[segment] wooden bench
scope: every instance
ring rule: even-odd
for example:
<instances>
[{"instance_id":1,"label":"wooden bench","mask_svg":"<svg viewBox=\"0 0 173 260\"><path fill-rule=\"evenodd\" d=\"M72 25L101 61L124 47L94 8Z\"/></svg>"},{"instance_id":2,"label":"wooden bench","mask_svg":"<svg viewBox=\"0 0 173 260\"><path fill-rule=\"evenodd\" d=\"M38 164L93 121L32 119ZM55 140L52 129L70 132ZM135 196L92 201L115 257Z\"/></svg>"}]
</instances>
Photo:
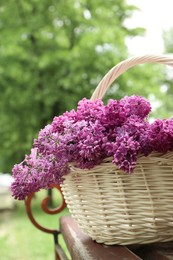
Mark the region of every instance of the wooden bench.
<instances>
[{"instance_id":1,"label":"wooden bench","mask_svg":"<svg viewBox=\"0 0 173 260\"><path fill-rule=\"evenodd\" d=\"M59 219L60 225L60 230L54 230L45 228L38 224L34 218L32 213L31 206L31 201L34 195L35 194L31 194L25 201L26 209L28 216L33 224L39 229L44 232L50 233L54 236L55 250L55 260L68 260L68 258L62 249L58 241L58 235L62 234L63 237L69 251L72 260L135 260L173 260L173 242L162 243L158 243L147 245L141 245L121 246L117 245L109 246L97 243L94 241L79 228L77 224L72 218L71 216L64 216ZM56 214L62 210L66 206L63 199L62 205L56 210L51 210L46 208L48 197L42 202L42 207L45 212L51 214Z\"/></svg>"},{"instance_id":2,"label":"wooden bench","mask_svg":"<svg viewBox=\"0 0 173 260\"><path fill-rule=\"evenodd\" d=\"M82 232L82 231L75 222L70 216L60 217L60 229L65 241L69 251L73 260L132 260L137 260L141 259L146 260L173 260L173 242L162 243L158 243L147 245L135 245L127 247L125 246L120 246L116 245L112 246L108 246L96 243L88 236Z\"/></svg>"},{"instance_id":3,"label":"wooden bench","mask_svg":"<svg viewBox=\"0 0 173 260\"><path fill-rule=\"evenodd\" d=\"M88 236L82 232L82 231L75 222L70 216L66 216L68 217L61 217L60 222L60 229L66 243L68 249L71 255L72 259L77 260L110 260L120 260L124 259L137 260L141 259L126 247L122 246L108 246L96 243Z\"/></svg>"}]
</instances>

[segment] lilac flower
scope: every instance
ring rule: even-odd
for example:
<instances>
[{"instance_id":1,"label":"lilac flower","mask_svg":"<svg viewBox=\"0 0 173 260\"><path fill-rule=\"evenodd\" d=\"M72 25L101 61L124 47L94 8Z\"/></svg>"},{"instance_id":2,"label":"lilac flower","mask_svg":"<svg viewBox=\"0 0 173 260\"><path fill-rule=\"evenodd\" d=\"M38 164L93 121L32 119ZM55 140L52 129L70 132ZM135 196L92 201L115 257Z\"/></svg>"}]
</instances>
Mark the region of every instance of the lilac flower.
<instances>
[{"instance_id":1,"label":"lilac flower","mask_svg":"<svg viewBox=\"0 0 173 260\"><path fill-rule=\"evenodd\" d=\"M163 120L157 119L151 124L150 129L148 132L148 138L149 138L152 149L159 152L165 153L168 151L172 151L173 149L173 119L167 120Z\"/></svg>"},{"instance_id":2,"label":"lilac flower","mask_svg":"<svg viewBox=\"0 0 173 260\"><path fill-rule=\"evenodd\" d=\"M83 128L79 133L78 150L79 152L77 160L77 163L80 168L86 168L90 169L91 168L95 166L93 165L99 164L104 157L105 155L104 151L102 148L102 144L104 140L105 132L104 134L105 129L100 123L99 121L95 121L95 123L90 122L87 127Z\"/></svg>"},{"instance_id":3,"label":"lilac flower","mask_svg":"<svg viewBox=\"0 0 173 260\"><path fill-rule=\"evenodd\" d=\"M151 108L149 102L142 97L136 96L122 98L120 101L114 100L110 100L106 106L101 100L91 101L84 98L78 104L77 111L73 110L66 112L62 115L54 118L52 123L40 130L38 138L34 140L30 155L26 156L24 161L13 167L14 182L11 187L13 196L17 199L23 199L31 193L43 189L47 189L53 184L59 184L63 182L64 175L69 174L69 164L74 163L77 167L90 169L101 162L106 157L112 157L112 163L117 167L127 173L131 173L134 169L139 155L148 155L153 151L165 153L169 151L173 151L173 119L167 120L156 119L154 123L150 124L147 119Z\"/></svg>"},{"instance_id":4,"label":"lilac flower","mask_svg":"<svg viewBox=\"0 0 173 260\"><path fill-rule=\"evenodd\" d=\"M113 163L117 165L119 169L120 169L128 173L131 173L135 167L137 160L138 150L139 152L140 147L138 142L133 140L133 137L131 137L127 134L125 134L122 136L117 138L116 142L114 145L114 150Z\"/></svg>"},{"instance_id":5,"label":"lilac flower","mask_svg":"<svg viewBox=\"0 0 173 260\"><path fill-rule=\"evenodd\" d=\"M142 118L143 118L147 117L151 110L151 108L150 104L145 98L138 96L133 96L127 97L127 96L120 100L120 103L124 108L126 112L126 116L136 115Z\"/></svg>"},{"instance_id":6,"label":"lilac flower","mask_svg":"<svg viewBox=\"0 0 173 260\"><path fill-rule=\"evenodd\" d=\"M12 185L11 190L12 188L13 196L16 198L23 199L27 196L32 192L34 192L38 191L42 188L43 189L47 189L49 188L51 184L57 184L61 182L62 182L62 176L66 173L67 169L67 161L65 160L61 160L55 161L55 157L51 154L44 156L43 155L38 153L38 149L34 148L31 152L30 156L26 156L23 162L18 165L15 165L13 169L13 173L15 180Z\"/></svg>"},{"instance_id":7,"label":"lilac flower","mask_svg":"<svg viewBox=\"0 0 173 260\"><path fill-rule=\"evenodd\" d=\"M65 126L64 127L64 122L71 120L76 121L77 119L77 115L75 110L71 110L70 112L67 111L62 115L58 117L56 117L58 116L54 117L52 124L53 130L53 132L56 132L63 133Z\"/></svg>"},{"instance_id":8,"label":"lilac flower","mask_svg":"<svg viewBox=\"0 0 173 260\"><path fill-rule=\"evenodd\" d=\"M120 103L119 101L115 100L110 100L106 106L105 107L105 112L103 118L100 118L101 121L104 126L107 126L108 129L112 128L110 127L115 127L119 126L125 121L127 117L126 116L126 112L124 108Z\"/></svg>"},{"instance_id":9,"label":"lilac flower","mask_svg":"<svg viewBox=\"0 0 173 260\"><path fill-rule=\"evenodd\" d=\"M105 109L104 104L102 100L91 101L86 99L87 98L84 98L80 101L79 101L77 109L77 119L80 120L84 120L88 121L93 122L98 119L99 121L101 117L102 119L103 114Z\"/></svg>"}]
</instances>

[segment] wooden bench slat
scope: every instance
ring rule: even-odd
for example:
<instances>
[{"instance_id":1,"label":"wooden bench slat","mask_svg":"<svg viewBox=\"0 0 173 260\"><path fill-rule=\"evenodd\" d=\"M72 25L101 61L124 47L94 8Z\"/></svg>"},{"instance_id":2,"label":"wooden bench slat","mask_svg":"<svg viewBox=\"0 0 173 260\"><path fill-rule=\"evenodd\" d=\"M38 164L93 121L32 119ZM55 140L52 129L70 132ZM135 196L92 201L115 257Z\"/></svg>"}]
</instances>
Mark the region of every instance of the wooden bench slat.
<instances>
[{"instance_id":1,"label":"wooden bench slat","mask_svg":"<svg viewBox=\"0 0 173 260\"><path fill-rule=\"evenodd\" d=\"M69 216L63 216L60 220L60 229L65 241L73 260L116 260L121 260L125 259L132 260L138 260L142 259L140 258L128 249L127 247L123 246L108 246L97 243L92 240L88 235L84 234L78 226L76 222Z\"/></svg>"},{"instance_id":2,"label":"wooden bench slat","mask_svg":"<svg viewBox=\"0 0 173 260\"><path fill-rule=\"evenodd\" d=\"M136 251L135 249L136 254L137 254L144 260L173 260L173 242L168 242L166 243L155 243L153 244L140 246Z\"/></svg>"}]
</instances>

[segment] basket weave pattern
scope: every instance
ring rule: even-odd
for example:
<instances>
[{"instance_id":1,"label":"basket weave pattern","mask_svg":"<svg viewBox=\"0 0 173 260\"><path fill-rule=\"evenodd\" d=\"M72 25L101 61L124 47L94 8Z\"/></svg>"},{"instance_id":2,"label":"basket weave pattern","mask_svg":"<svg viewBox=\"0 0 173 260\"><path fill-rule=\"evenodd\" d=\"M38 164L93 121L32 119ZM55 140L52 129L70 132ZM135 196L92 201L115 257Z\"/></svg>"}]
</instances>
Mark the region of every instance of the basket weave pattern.
<instances>
[{"instance_id":1,"label":"basket weave pattern","mask_svg":"<svg viewBox=\"0 0 173 260\"><path fill-rule=\"evenodd\" d=\"M70 167L70 173L66 175L62 187L63 194L71 214L83 230L93 239L100 243L109 244L119 244L123 245L136 244L142 244L156 242L164 242L173 240L173 151L164 155L154 152L146 157L142 156L138 158L137 166L132 174L128 175L115 167L112 163L112 158L107 158L100 164L89 170L85 170L77 168L72 165ZM102 98L106 90L113 81L117 77L129 68L137 64L148 62L158 62L173 66L173 59L169 56L147 55L129 59L117 65L109 71L100 83L93 94L91 99L95 100L98 98Z\"/></svg>"}]
</instances>

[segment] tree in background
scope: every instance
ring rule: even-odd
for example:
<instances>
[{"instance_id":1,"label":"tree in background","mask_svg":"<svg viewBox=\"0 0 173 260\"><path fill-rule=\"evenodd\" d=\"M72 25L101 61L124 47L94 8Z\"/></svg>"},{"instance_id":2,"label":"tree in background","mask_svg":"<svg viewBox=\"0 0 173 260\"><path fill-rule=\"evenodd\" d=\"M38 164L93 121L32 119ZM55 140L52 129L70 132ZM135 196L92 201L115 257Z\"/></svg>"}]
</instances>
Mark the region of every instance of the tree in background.
<instances>
[{"instance_id":1,"label":"tree in background","mask_svg":"<svg viewBox=\"0 0 173 260\"><path fill-rule=\"evenodd\" d=\"M173 117L173 68L171 68L169 67L165 72L164 77L162 91L164 93L164 97L162 99L162 107L164 112L163 112L165 117ZM173 44L172 46L173 38L173 27L168 30L163 32L163 37L165 49L165 53L169 53L172 54L172 59L173 57Z\"/></svg>"},{"instance_id":2,"label":"tree in background","mask_svg":"<svg viewBox=\"0 0 173 260\"><path fill-rule=\"evenodd\" d=\"M132 15L135 7L127 5L126 0L112 0L108 1L100 0L95 1L91 0L61 0L57 1L53 0L33 0L29 1L25 0L14 1L10 0L1 1L0 9L0 30L1 34L0 51L0 134L1 138L0 161L0 171L11 171L12 165L22 160L24 155L29 152L33 138L37 136L39 129L42 128L51 121L54 116L62 113L66 110L76 107L78 101L83 97L90 98L93 91L101 79L110 68L122 60L128 57L128 50L125 43L126 37L133 37L144 31L139 28L129 29L125 25L125 20ZM156 85L160 80L159 76L160 68L153 67L145 69L141 67L134 70L130 71L119 78L108 93L107 97L118 98L128 94L140 94L148 97L152 90L148 88L152 86L154 92L157 93Z\"/></svg>"}]
</instances>

